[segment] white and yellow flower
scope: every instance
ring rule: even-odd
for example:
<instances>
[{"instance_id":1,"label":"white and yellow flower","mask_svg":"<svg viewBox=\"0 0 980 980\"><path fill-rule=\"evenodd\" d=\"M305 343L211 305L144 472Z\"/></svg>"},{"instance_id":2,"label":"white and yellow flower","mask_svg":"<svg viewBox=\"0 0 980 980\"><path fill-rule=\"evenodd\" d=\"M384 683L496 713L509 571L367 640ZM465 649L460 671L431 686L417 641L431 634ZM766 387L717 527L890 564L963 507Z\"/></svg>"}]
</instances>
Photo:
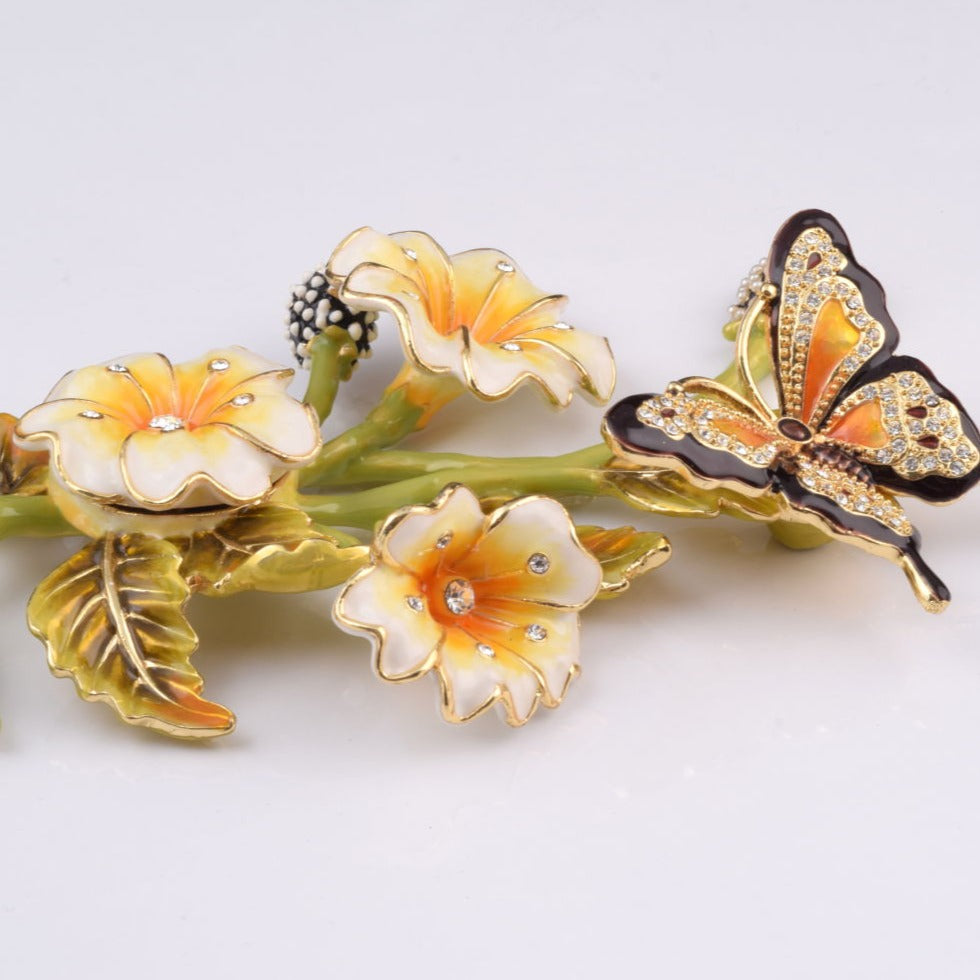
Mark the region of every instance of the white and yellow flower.
<instances>
[{"instance_id":1,"label":"white and yellow flower","mask_svg":"<svg viewBox=\"0 0 980 980\"><path fill-rule=\"evenodd\" d=\"M571 327L560 318L568 297L539 291L506 254L492 249L477 249L450 256L429 236L419 232L404 232L387 236L365 227L347 236L328 261L327 272L341 299L353 308L388 311L397 319L407 356L417 367L432 373L453 375L485 401L503 399L527 379L538 384L555 404L566 407L577 387L599 403L609 400L615 383L615 366L607 340Z\"/></svg>"},{"instance_id":2,"label":"white and yellow flower","mask_svg":"<svg viewBox=\"0 0 980 980\"><path fill-rule=\"evenodd\" d=\"M376 536L370 564L351 579L336 602L333 618L348 632L369 637L375 646L375 669L385 680L404 681L435 671L441 684L443 717L454 722L467 721L499 702L510 725L521 725L527 721L540 703L552 708L561 703L570 680L579 672L579 611L596 597L602 580L599 562L579 543L567 511L556 501L538 495L517 499L485 516L475 495L463 486L450 486L431 506L407 507L390 516Z\"/></svg>"},{"instance_id":3,"label":"white and yellow flower","mask_svg":"<svg viewBox=\"0 0 980 980\"><path fill-rule=\"evenodd\" d=\"M45 402L28 411L17 425L17 439L26 446L48 446L51 460L51 493L70 519L85 523L92 506L115 511L167 512L243 506L263 499L287 471L313 460L321 445L318 420L310 407L291 397L285 390L294 372L238 347L212 351L197 360L174 366L161 354L140 354L70 372L56 385Z\"/></svg>"}]
</instances>

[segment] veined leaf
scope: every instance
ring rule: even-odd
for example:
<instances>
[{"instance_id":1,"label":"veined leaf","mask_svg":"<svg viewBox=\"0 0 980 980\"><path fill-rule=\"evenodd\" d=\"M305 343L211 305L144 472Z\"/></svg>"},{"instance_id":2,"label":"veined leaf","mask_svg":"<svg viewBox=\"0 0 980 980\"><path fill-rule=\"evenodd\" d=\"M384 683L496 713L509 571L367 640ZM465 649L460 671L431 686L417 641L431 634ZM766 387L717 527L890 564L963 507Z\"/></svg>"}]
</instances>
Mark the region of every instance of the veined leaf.
<instances>
[{"instance_id":1,"label":"veined leaf","mask_svg":"<svg viewBox=\"0 0 980 980\"><path fill-rule=\"evenodd\" d=\"M658 532L641 532L630 526L608 529L595 526L578 526L575 531L581 543L600 563L602 575L599 597L612 597L626 590L634 578L665 563L670 558L671 548L666 537Z\"/></svg>"},{"instance_id":2,"label":"veined leaf","mask_svg":"<svg viewBox=\"0 0 980 980\"><path fill-rule=\"evenodd\" d=\"M345 582L366 562L369 552L367 546L345 544L332 535L317 530L304 512L289 506L267 504L243 510L213 530L194 535L190 540L181 570L193 590L212 596L223 596L250 589L270 592L291 593L325 589Z\"/></svg>"},{"instance_id":3,"label":"veined leaf","mask_svg":"<svg viewBox=\"0 0 980 980\"><path fill-rule=\"evenodd\" d=\"M29 628L47 645L49 665L57 676L72 676L83 699L108 701L127 722L152 728L176 737L195 738L226 734L234 728L234 716L225 708L199 697L204 682L188 661L197 647L197 637L182 613L190 592L179 572L181 553L173 543L140 535L110 535L85 547L45 579L32 595L28 609Z\"/></svg>"},{"instance_id":4,"label":"veined leaf","mask_svg":"<svg viewBox=\"0 0 980 980\"><path fill-rule=\"evenodd\" d=\"M0 413L0 494L37 495L46 491L48 451L27 451L16 445L13 439L16 417L6 413Z\"/></svg>"},{"instance_id":5,"label":"veined leaf","mask_svg":"<svg viewBox=\"0 0 980 980\"><path fill-rule=\"evenodd\" d=\"M678 475L668 471L643 472L624 468L607 470L606 479L618 496L634 507L664 516L713 518L725 514L733 516L765 521L775 520L780 514L779 502L772 493L751 497L726 488L706 489L694 487Z\"/></svg>"}]
</instances>

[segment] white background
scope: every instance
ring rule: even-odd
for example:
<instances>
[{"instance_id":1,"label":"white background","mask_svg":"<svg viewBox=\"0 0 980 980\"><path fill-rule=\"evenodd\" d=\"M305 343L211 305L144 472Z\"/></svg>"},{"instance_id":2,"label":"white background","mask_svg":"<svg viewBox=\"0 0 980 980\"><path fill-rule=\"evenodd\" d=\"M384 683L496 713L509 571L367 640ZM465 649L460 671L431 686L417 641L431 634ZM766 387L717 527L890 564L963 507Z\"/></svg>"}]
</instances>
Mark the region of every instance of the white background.
<instances>
[{"instance_id":1,"label":"white background","mask_svg":"<svg viewBox=\"0 0 980 980\"><path fill-rule=\"evenodd\" d=\"M239 732L217 744L186 746L126 726L51 678L22 612L31 588L69 552L69 542L4 541L0 561L0 974L6 978L95 977L654 976L672 978L968 978L977 977L980 807L980 579L976 574L980 495L943 510L910 503L930 560L955 593L941 618L923 613L895 567L842 545L796 555L769 543L765 529L727 520L683 525L608 506L599 516L668 530L677 555L620 601L591 608L584 620L584 672L563 707L511 732L492 715L459 729L438 720L433 685L387 686L371 676L367 645L332 628L327 595L194 601L207 694L238 712ZM980 406L977 329L978 226L977 25L973 3L530 2L28 3L0 3L0 409L23 412L67 369L135 350L162 350L178 360L230 341L285 360L281 318L290 285L357 225L429 230L451 251L492 244L512 253L538 285L572 294L569 320L609 336L619 357L621 394L658 388L675 375L717 372L730 354L718 331L737 282L793 210L823 206L843 220L860 259L884 281L908 352L922 356L967 405ZM464 451L546 453L596 442L599 412L583 403L552 416L526 391L499 407L462 401L415 444ZM363 414L400 362L393 330L385 330L378 352L344 393L330 433Z\"/></svg>"}]
</instances>

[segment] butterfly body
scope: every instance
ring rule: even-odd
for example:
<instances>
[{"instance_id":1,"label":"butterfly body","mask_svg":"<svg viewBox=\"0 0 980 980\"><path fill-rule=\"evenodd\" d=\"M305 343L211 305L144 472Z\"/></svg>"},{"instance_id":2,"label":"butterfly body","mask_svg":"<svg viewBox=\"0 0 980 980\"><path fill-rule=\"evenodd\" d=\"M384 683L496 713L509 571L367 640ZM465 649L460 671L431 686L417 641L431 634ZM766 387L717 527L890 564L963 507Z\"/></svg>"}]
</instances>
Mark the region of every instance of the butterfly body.
<instances>
[{"instance_id":1,"label":"butterfly body","mask_svg":"<svg viewBox=\"0 0 980 980\"><path fill-rule=\"evenodd\" d=\"M669 385L663 394L634 396L618 403L608 413L603 431L617 454L632 465L670 469L700 487L745 496L774 496L778 519L805 523L902 564L925 608L938 612L948 600L948 591L920 559L918 536L896 497L909 494L936 503L957 497L980 479L980 435L956 398L917 359L894 355L899 333L888 313L880 283L856 262L840 223L824 211L795 214L777 235L767 263L767 279L745 313L737 341L739 391L706 378L687 378ZM760 315L766 318L777 397L775 406L767 403L748 365L747 335Z\"/></svg>"}]
</instances>

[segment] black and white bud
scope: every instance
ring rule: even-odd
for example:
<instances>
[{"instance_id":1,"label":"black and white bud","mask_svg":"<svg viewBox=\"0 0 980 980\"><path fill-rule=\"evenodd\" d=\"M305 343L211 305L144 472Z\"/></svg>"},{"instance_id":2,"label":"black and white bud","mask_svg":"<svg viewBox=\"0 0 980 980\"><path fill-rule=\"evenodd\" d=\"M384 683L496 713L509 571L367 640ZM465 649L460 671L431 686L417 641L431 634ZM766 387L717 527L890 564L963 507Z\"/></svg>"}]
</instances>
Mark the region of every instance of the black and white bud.
<instances>
[{"instance_id":1,"label":"black and white bud","mask_svg":"<svg viewBox=\"0 0 980 980\"><path fill-rule=\"evenodd\" d=\"M286 336L294 355L303 368L310 368L309 344L319 334L331 326L346 331L357 347L358 357L369 357L371 345L377 334L376 322L378 313L370 311L356 312L338 299L329 289L329 282L323 269L318 269L310 273L303 282L294 287L286 316Z\"/></svg>"}]
</instances>

